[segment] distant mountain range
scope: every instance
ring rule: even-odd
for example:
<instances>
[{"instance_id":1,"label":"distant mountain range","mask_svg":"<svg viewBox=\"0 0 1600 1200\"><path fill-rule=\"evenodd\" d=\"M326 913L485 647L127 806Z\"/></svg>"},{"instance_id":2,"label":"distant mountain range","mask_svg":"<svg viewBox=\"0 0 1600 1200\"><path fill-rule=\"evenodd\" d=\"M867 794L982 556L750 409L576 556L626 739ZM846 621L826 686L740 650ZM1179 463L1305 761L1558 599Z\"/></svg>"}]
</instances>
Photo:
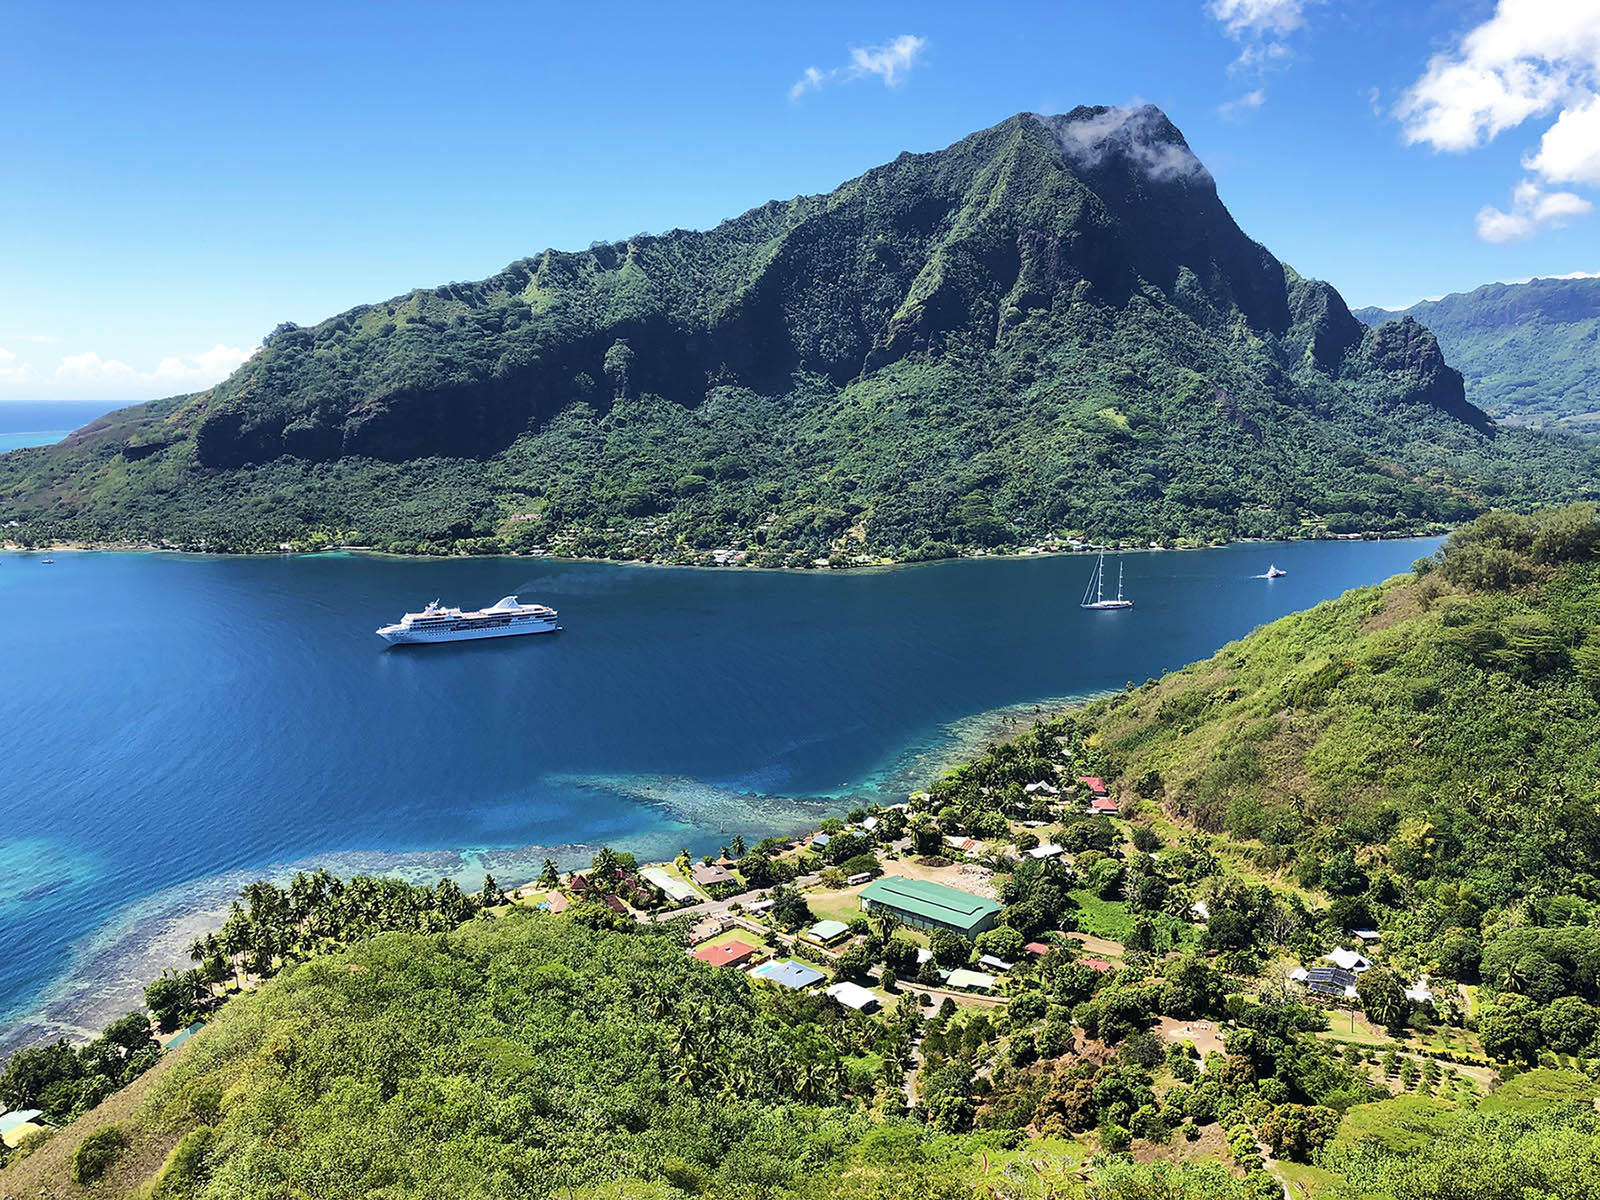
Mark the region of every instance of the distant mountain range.
<instances>
[{"instance_id":1,"label":"distant mountain range","mask_svg":"<svg viewBox=\"0 0 1600 1200\"><path fill-rule=\"evenodd\" d=\"M1396 311L1373 308L1357 309L1355 315L1371 326L1409 315L1434 332L1446 357L1465 377L1467 398L1497 418L1527 423L1600 430L1600 277L1534 279L1520 284L1493 283Z\"/></svg>"},{"instance_id":2,"label":"distant mountain range","mask_svg":"<svg viewBox=\"0 0 1600 1200\"><path fill-rule=\"evenodd\" d=\"M133 540L237 551L347 541L420 553L535 551L693 562L716 549L769 565L936 557L964 548L1020 546L1053 534L1160 543L1356 531L1415 532L1454 522L1499 500L1524 503L1593 493L1594 453L1578 444L1498 428L1469 400L1430 332L1411 318L1365 328L1329 284L1300 278L1237 227L1183 136L1157 108L1081 107L1061 116L1018 115L935 153L900 156L827 194L772 202L705 232L679 231L529 258L480 283L456 283L353 309L310 328L280 326L251 360L212 390L112 413L55 447L0 457L0 519L17 539Z\"/></svg>"}]
</instances>

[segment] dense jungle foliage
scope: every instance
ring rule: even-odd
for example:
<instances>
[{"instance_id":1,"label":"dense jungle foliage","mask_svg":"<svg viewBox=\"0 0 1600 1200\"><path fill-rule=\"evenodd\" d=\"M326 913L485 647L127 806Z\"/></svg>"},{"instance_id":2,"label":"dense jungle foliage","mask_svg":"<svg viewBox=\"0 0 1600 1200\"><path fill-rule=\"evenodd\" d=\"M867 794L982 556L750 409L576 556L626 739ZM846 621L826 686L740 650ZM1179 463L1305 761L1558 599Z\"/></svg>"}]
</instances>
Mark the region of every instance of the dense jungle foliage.
<instances>
[{"instance_id":1,"label":"dense jungle foliage","mask_svg":"<svg viewBox=\"0 0 1600 1200\"><path fill-rule=\"evenodd\" d=\"M1156 109L1080 109L1060 117L1018 116L933 154L904 154L827 194L768 204L706 232L678 231L525 260L480 283L457 283L354 309L309 328L282 326L236 374L207 392L120 411L55 446L0 457L0 518L13 540L89 539L243 551L349 543L424 553L536 552L689 561L719 548L764 565L945 556L960 549L1017 547L1056 535L1170 544L1241 537L1436 530L1485 509L1593 495L1600 457L1587 442L1494 427L1468 402L1428 330L1409 320L1366 330L1329 285L1300 278L1239 230L1180 134Z\"/></svg>"},{"instance_id":2,"label":"dense jungle foliage","mask_svg":"<svg viewBox=\"0 0 1600 1200\"><path fill-rule=\"evenodd\" d=\"M1600 278L1543 278L1518 284L1490 283L1474 290L1418 303L1402 311L1367 308L1355 314L1371 326L1410 316L1433 331L1448 361L1464 374L1468 400L1497 417L1539 425L1562 425L1592 431L1600 428Z\"/></svg>"},{"instance_id":3,"label":"dense jungle foliage","mask_svg":"<svg viewBox=\"0 0 1600 1200\"><path fill-rule=\"evenodd\" d=\"M1120 777L1185 824L1220 833L1254 863L1331 897L1325 920L1332 929L1381 928L1385 954L1399 968L1478 985L1485 1000L1478 1022L1487 1053L1532 1063L1545 1051L1586 1051L1600 1028L1600 647L1600 522L1590 504L1520 516L1492 513L1464 527L1412 574L1277 621L1201 662L1096 705L1074 719L1101 773Z\"/></svg>"}]
</instances>

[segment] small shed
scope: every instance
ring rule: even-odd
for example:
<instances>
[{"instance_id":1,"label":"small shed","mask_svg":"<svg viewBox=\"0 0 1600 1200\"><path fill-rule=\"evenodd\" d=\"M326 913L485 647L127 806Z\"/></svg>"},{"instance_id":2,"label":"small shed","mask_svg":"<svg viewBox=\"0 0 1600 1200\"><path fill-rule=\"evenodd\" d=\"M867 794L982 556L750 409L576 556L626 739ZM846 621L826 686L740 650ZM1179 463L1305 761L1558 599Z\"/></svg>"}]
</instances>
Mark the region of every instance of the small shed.
<instances>
[{"instance_id":1,"label":"small shed","mask_svg":"<svg viewBox=\"0 0 1600 1200\"><path fill-rule=\"evenodd\" d=\"M950 972L946 982L949 987L962 990L977 991L987 991L993 988L996 981L993 975L964 968L959 968Z\"/></svg>"},{"instance_id":2,"label":"small shed","mask_svg":"<svg viewBox=\"0 0 1600 1200\"><path fill-rule=\"evenodd\" d=\"M817 922L807 930L805 936L807 940L826 946L840 941L849 935L850 929L844 922L829 919Z\"/></svg>"},{"instance_id":3,"label":"small shed","mask_svg":"<svg viewBox=\"0 0 1600 1200\"><path fill-rule=\"evenodd\" d=\"M36 1118L42 1116L42 1110L24 1109L0 1115L0 1139L8 1148L16 1149L24 1138L45 1127L36 1122Z\"/></svg>"}]
</instances>

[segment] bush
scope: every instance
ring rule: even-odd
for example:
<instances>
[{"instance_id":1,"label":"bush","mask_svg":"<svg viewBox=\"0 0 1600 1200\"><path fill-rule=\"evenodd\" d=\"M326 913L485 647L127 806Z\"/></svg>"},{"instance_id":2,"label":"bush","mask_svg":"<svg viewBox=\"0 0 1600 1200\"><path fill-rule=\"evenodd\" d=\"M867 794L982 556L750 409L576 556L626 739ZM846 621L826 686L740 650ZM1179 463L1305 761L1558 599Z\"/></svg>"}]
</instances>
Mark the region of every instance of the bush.
<instances>
[{"instance_id":1,"label":"bush","mask_svg":"<svg viewBox=\"0 0 1600 1200\"><path fill-rule=\"evenodd\" d=\"M110 1125L91 1132L84 1137L74 1152L72 1160L72 1175L75 1182L85 1185L98 1181L123 1153L130 1141L121 1126Z\"/></svg>"}]
</instances>

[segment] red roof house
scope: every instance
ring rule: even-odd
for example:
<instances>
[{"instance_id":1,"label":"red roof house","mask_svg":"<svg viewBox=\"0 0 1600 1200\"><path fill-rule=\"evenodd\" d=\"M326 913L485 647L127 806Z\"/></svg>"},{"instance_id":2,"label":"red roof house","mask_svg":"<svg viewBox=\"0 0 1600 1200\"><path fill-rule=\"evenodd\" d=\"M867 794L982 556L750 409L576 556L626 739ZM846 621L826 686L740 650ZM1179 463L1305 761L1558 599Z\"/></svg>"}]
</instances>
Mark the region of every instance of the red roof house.
<instances>
[{"instance_id":1,"label":"red roof house","mask_svg":"<svg viewBox=\"0 0 1600 1200\"><path fill-rule=\"evenodd\" d=\"M1109 794L1107 786L1101 777L1079 777L1077 781L1087 786L1091 793L1096 796L1105 796Z\"/></svg>"},{"instance_id":2,"label":"red roof house","mask_svg":"<svg viewBox=\"0 0 1600 1200\"><path fill-rule=\"evenodd\" d=\"M1076 960L1082 965L1098 973L1104 973L1113 970L1112 964L1103 959L1096 957L1087 957Z\"/></svg>"},{"instance_id":3,"label":"red roof house","mask_svg":"<svg viewBox=\"0 0 1600 1200\"><path fill-rule=\"evenodd\" d=\"M1041 957L1049 953L1052 948L1046 943L1036 941L1025 944L1025 949L1028 953Z\"/></svg>"},{"instance_id":4,"label":"red roof house","mask_svg":"<svg viewBox=\"0 0 1600 1200\"><path fill-rule=\"evenodd\" d=\"M1117 801L1108 797L1098 796L1091 800L1089 810L1092 814L1114 814L1118 812L1118 806Z\"/></svg>"},{"instance_id":5,"label":"red roof house","mask_svg":"<svg viewBox=\"0 0 1600 1200\"><path fill-rule=\"evenodd\" d=\"M733 940L722 944L702 946L693 951L693 957L714 966L725 966L736 967L744 965L756 952L755 947L738 940Z\"/></svg>"}]
</instances>

